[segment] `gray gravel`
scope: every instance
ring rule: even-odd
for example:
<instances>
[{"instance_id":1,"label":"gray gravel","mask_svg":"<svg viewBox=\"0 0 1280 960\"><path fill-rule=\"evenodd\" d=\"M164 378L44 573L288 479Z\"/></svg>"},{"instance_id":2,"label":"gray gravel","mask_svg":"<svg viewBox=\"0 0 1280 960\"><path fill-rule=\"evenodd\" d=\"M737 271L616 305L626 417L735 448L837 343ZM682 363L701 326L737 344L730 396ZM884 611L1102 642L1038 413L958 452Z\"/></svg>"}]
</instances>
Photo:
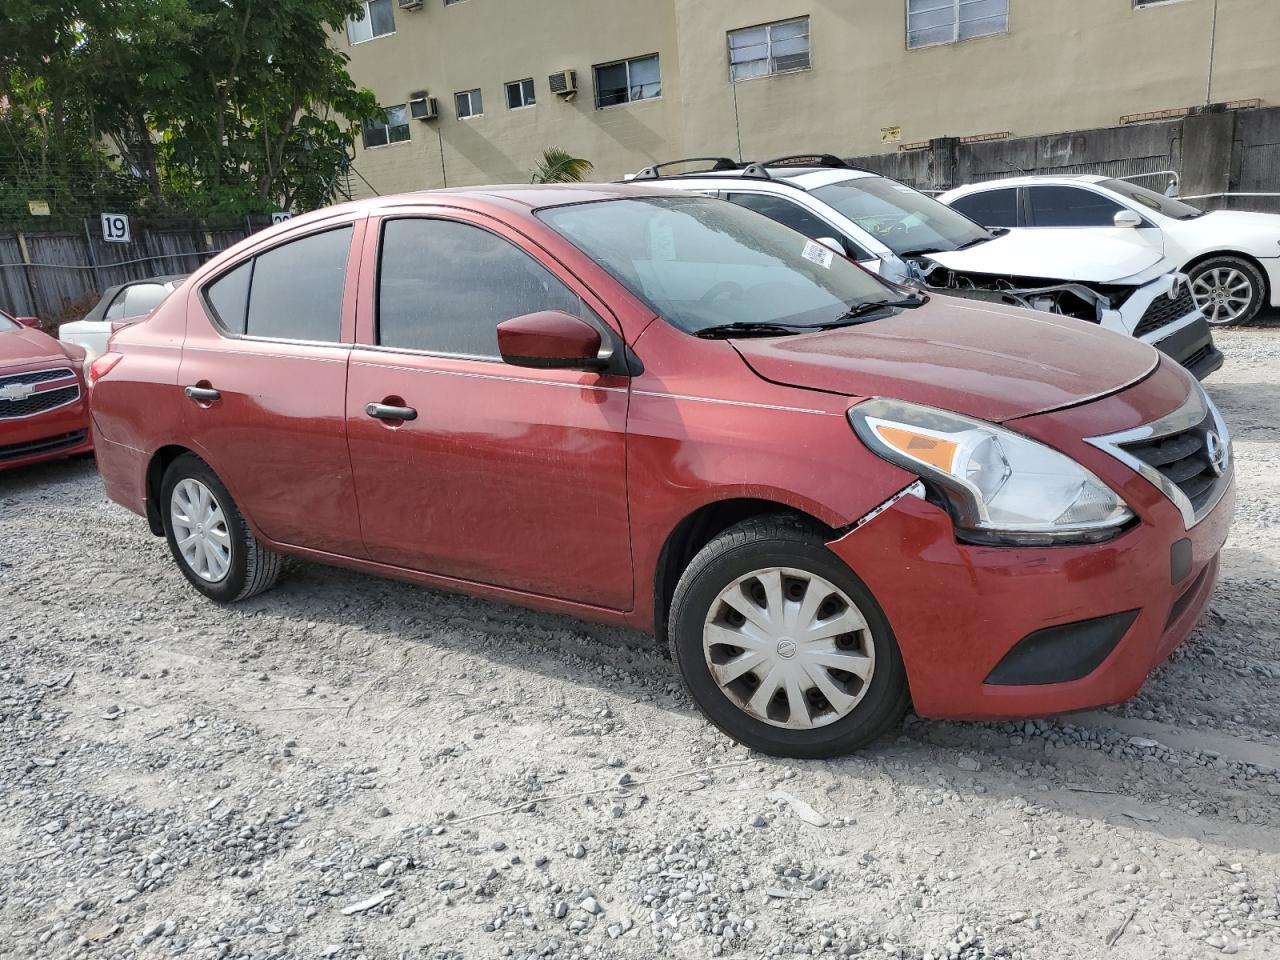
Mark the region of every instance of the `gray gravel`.
<instances>
[{"instance_id":1,"label":"gray gravel","mask_svg":"<svg viewBox=\"0 0 1280 960\"><path fill-rule=\"evenodd\" d=\"M106 501L90 464L66 462L0 475L0 957L384 958L625 957L1154 958L1280 956L1280 328L1221 333L1229 365L1209 383L1237 435L1240 509L1217 594L1202 627L1132 702L1113 710L1007 725L910 721L871 751L835 762L785 762L749 755L702 722L649 637L308 565L294 565L280 589L235 608L216 608L189 589L141 520Z\"/></svg>"}]
</instances>

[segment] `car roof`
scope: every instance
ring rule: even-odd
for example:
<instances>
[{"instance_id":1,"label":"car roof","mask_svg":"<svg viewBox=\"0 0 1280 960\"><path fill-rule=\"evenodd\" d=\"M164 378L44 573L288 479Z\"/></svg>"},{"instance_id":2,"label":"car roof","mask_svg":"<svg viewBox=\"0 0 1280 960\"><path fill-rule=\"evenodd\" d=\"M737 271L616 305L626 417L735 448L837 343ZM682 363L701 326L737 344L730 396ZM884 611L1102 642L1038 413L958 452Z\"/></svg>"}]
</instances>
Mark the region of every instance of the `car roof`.
<instances>
[{"instance_id":1,"label":"car roof","mask_svg":"<svg viewBox=\"0 0 1280 960\"><path fill-rule=\"evenodd\" d=\"M880 176L868 171L850 168L810 167L786 165L764 167L770 174L769 178L751 174L744 170L703 171L657 177L640 182L651 183L655 185L674 184L685 186L695 183L705 185L712 184L717 181L746 182L756 187L767 188L771 186L794 187L807 191L830 184ZM632 180L627 183L635 183L639 181Z\"/></svg>"},{"instance_id":2,"label":"car roof","mask_svg":"<svg viewBox=\"0 0 1280 960\"><path fill-rule=\"evenodd\" d=\"M946 196L955 196L992 189L1032 185L1096 183L1103 182L1114 178L1096 174L1039 174L998 178L965 185L946 192Z\"/></svg>"}]
</instances>

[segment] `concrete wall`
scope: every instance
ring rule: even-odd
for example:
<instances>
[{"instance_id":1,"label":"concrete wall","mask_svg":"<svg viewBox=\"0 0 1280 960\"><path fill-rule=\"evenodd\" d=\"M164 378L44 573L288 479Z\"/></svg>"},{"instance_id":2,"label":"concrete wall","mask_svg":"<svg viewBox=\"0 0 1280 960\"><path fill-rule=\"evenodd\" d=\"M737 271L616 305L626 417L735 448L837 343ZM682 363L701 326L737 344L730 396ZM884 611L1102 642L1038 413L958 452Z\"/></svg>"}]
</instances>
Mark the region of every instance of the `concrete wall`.
<instances>
[{"instance_id":1,"label":"concrete wall","mask_svg":"<svg viewBox=\"0 0 1280 960\"><path fill-rule=\"evenodd\" d=\"M956 186L1021 174L1066 174L1089 173L1120 177L1139 176L1138 184L1164 191L1170 179L1167 170L1178 176L1181 196L1201 198L1193 201L1197 206L1280 212L1280 197L1249 197L1242 194L1280 192L1280 107L1234 110L1208 109L1174 120L966 144L954 138L936 138L926 148L849 157L849 162L924 190L939 191Z\"/></svg>"},{"instance_id":2,"label":"concrete wall","mask_svg":"<svg viewBox=\"0 0 1280 960\"><path fill-rule=\"evenodd\" d=\"M380 192L442 186L441 145L449 185L526 179L540 149L555 144L594 161L600 178L613 178L657 160L697 154L757 158L817 149L848 155L883 150L881 128L898 127L905 142L1007 131L1016 136L1112 126L1124 115L1252 97L1280 104L1280 70L1275 69L1280 31L1280 0L1174 0L1135 10L1131 0L1011 0L1009 33L913 50L905 48L905 0L585 0L468 0L445 7L442 0L426 0L419 11L396 10L397 34L350 47L344 35L334 41L351 56L351 75L389 105L403 102L409 92L425 88L440 100L442 118L429 124L413 122L411 142L357 152L356 167ZM803 15L811 17L811 69L802 72L729 83L726 31ZM659 52L664 90L662 99L594 109L592 64ZM538 105L530 110L507 111L502 83L530 76L537 82ZM582 92L574 103L559 102L547 89L547 74L562 68L576 68ZM454 117L453 92L474 87L484 90L486 116L466 121Z\"/></svg>"}]
</instances>

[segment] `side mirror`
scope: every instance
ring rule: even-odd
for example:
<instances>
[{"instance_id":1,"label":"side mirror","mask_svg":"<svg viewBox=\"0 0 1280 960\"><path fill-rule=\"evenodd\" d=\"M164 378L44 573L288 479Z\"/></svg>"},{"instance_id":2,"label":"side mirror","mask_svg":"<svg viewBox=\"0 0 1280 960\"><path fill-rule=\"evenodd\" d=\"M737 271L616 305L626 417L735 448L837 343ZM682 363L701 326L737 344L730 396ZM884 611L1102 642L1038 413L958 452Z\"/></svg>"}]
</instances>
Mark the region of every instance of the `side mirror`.
<instances>
[{"instance_id":1,"label":"side mirror","mask_svg":"<svg viewBox=\"0 0 1280 960\"><path fill-rule=\"evenodd\" d=\"M600 332L585 320L561 311L541 311L509 319L498 324L496 329L499 351L504 362L521 367L598 370L608 366L611 352L601 350L602 340Z\"/></svg>"},{"instance_id":2,"label":"side mirror","mask_svg":"<svg viewBox=\"0 0 1280 960\"><path fill-rule=\"evenodd\" d=\"M1116 213L1113 219L1115 226L1121 228L1137 228L1142 226L1144 221L1141 215L1134 211L1126 209Z\"/></svg>"},{"instance_id":3,"label":"side mirror","mask_svg":"<svg viewBox=\"0 0 1280 960\"><path fill-rule=\"evenodd\" d=\"M816 242L843 256L847 256L847 251L843 244L837 239L832 237L825 236L816 238Z\"/></svg>"}]
</instances>

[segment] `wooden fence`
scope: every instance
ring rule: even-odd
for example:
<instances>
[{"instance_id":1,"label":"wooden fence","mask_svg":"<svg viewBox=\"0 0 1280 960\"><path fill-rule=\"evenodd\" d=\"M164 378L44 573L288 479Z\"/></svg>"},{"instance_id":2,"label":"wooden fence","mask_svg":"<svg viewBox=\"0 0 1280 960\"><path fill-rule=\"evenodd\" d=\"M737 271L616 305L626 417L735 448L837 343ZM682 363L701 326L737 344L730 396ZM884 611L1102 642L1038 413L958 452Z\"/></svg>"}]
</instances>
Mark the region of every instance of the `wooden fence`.
<instances>
[{"instance_id":1,"label":"wooden fence","mask_svg":"<svg viewBox=\"0 0 1280 960\"><path fill-rule=\"evenodd\" d=\"M101 222L87 219L77 224L0 226L0 307L14 315L37 315L46 328L81 317L108 287L127 281L161 275L189 273L217 253L271 223L270 217L260 216L219 223L160 221L152 222L131 218L131 239L128 243L104 241Z\"/></svg>"}]
</instances>

